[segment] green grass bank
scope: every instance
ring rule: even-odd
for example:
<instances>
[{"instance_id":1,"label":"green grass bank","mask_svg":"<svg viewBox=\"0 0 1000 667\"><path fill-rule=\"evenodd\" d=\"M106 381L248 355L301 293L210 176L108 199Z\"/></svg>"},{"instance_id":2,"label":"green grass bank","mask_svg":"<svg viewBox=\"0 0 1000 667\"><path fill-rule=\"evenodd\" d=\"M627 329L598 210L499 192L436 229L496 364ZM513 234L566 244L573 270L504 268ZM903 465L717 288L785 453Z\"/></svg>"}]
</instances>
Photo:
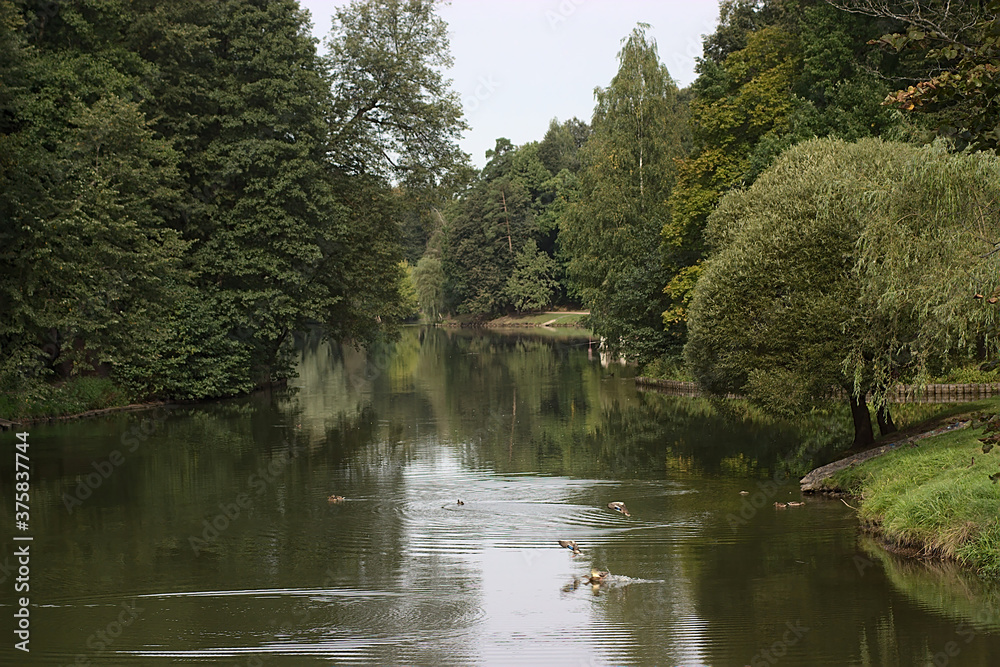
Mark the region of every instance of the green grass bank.
<instances>
[{"instance_id":1,"label":"green grass bank","mask_svg":"<svg viewBox=\"0 0 1000 667\"><path fill-rule=\"evenodd\" d=\"M472 326L501 328L512 327L539 327L543 326L552 327L583 328L589 313L584 311L545 311L547 312L507 315L492 319L486 319L481 315L469 314L457 315L445 320L442 324L449 326Z\"/></svg>"},{"instance_id":2,"label":"green grass bank","mask_svg":"<svg viewBox=\"0 0 1000 667\"><path fill-rule=\"evenodd\" d=\"M58 383L39 383L26 391L0 393L0 418L16 421L21 420L32 421L82 413L87 411L127 406L134 400L126 391L107 378L91 377L75 377Z\"/></svg>"},{"instance_id":3,"label":"green grass bank","mask_svg":"<svg viewBox=\"0 0 1000 667\"><path fill-rule=\"evenodd\" d=\"M978 438L984 436L982 427L973 426L907 442L902 442L885 453L832 474L825 483L826 489L843 491L855 497L862 524L888 546L914 555L954 559L990 577L1000 576L1000 485L989 477L1000 472L1000 447L995 447L987 454ZM969 412L987 410L995 414L1000 410L1000 400L993 399L964 406Z\"/></svg>"}]
</instances>

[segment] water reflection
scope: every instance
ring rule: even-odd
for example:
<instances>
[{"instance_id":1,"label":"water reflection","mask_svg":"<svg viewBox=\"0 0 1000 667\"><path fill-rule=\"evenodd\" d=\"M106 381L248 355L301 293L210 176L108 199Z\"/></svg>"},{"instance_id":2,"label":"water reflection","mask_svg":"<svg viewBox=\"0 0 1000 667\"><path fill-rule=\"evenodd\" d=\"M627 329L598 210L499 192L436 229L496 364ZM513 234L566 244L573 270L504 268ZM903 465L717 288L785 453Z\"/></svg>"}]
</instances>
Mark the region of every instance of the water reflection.
<instances>
[{"instance_id":1,"label":"water reflection","mask_svg":"<svg viewBox=\"0 0 1000 667\"><path fill-rule=\"evenodd\" d=\"M878 563L895 589L921 608L948 618L967 629L966 637L983 632L994 633L1000 630L1000 582L985 580L969 570L951 562L910 558L895 555L888 551L872 537L862 534L859 543L867 559L857 559L858 570L866 570Z\"/></svg>"},{"instance_id":2,"label":"water reflection","mask_svg":"<svg viewBox=\"0 0 1000 667\"><path fill-rule=\"evenodd\" d=\"M839 415L792 424L747 420L746 406L636 392L628 367L605 367L589 353L587 337L410 329L397 345L367 355L353 349L304 340L299 377L289 391L171 410L146 430L134 451L70 512L63 499L149 417L133 415L33 428L33 650L28 663L7 644L0 653L8 664L165 664L181 661L228 664L552 665L921 665L959 641L949 664L977 665L1000 653L996 623L983 620L997 593L951 571L911 570L858 542L856 518L842 503L811 499L803 507L777 512L771 503L798 497L796 478L839 434ZM583 581L594 567L611 573L597 587ZM8 526L13 516L12 494L4 493L0 505ZM129 604L137 612L134 624L113 625ZM630 518L606 508L611 500L627 501ZM583 552L575 556L556 542L575 539Z\"/></svg>"}]
</instances>

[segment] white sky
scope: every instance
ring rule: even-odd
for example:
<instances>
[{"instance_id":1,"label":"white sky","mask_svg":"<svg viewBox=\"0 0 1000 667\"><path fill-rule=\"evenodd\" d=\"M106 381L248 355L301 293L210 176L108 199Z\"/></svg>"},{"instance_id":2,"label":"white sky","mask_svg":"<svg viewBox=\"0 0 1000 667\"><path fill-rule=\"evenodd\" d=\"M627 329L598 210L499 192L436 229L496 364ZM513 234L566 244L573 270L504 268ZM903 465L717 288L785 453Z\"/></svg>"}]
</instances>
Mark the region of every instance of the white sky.
<instances>
[{"instance_id":1,"label":"white sky","mask_svg":"<svg viewBox=\"0 0 1000 667\"><path fill-rule=\"evenodd\" d=\"M718 0L453 0L452 4L438 8L450 27L450 48L456 64L447 74L452 80L452 89L460 95L470 129L460 143L478 168L485 164L484 152L493 147L497 137L506 137L516 145L543 138L552 117L562 121L574 116L589 122L594 108L593 88L608 85L616 72L621 42L640 21L652 25L647 34L657 41L660 58L680 87L688 86L694 79L695 58L701 55L702 35L713 33L718 17ZM348 4L347 0L298 0L313 15L314 35L323 40L328 35L334 7Z\"/></svg>"}]
</instances>

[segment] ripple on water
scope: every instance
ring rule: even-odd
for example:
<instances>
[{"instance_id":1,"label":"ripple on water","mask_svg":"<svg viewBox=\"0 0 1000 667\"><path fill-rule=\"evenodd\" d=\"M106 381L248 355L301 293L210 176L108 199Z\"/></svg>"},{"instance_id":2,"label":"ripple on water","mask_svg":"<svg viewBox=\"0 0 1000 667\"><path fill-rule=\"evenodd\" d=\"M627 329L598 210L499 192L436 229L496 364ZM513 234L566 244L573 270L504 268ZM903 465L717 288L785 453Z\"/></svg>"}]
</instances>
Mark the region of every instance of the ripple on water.
<instances>
[{"instance_id":1,"label":"ripple on water","mask_svg":"<svg viewBox=\"0 0 1000 667\"><path fill-rule=\"evenodd\" d=\"M180 661L238 659L253 654L317 657L336 662L360 662L368 664L417 664L393 657L400 651L407 653L420 646L467 645L470 632L483 618L483 610L463 595L443 595L439 586L413 586L404 591L388 591L347 588L316 588L197 591L182 591L144 595L144 599L189 600L200 608L207 606L217 610L215 627L175 628L181 641L174 643L171 651L149 648L127 652L136 656ZM251 636L229 627L225 618L241 615L251 609L258 613L263 604L270 604L271 616L281 621ZM246 600L235 605L223 606L206 602L206 598L217 600ZM188 613L175 607L173 613L182 624ZM196 644L186 649L175 648L188 642ZM423 659L419 664L438 664Z\"/></svg>"}]
</instances>

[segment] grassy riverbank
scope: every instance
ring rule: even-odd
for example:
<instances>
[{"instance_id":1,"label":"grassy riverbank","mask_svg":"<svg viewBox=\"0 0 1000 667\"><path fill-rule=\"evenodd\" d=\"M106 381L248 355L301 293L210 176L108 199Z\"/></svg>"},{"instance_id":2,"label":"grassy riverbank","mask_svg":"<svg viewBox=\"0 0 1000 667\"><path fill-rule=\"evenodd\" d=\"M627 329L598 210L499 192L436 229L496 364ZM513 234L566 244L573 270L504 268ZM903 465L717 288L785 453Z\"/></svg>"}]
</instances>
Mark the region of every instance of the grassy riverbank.
<instances>
[{"instance_id":1,"label":"grassy riverbank","mask_svg":"<svg viewBox=\"0 0 1000 667\"><path fill-rule=\"evenodd\" d=\"M459 315L446 320L443 324L454 326L477 326L502 328L507 327L519 327L523 326L534 327L540 326L559 327L585 328L584 323L590 313L581 311L545 311L547 312L519 314L504 316L490 320L482 319L482 316L472 315Z\"/></svg>"},{"instance_id":2,"label":"grassy riverbank","mask_svg":"<svg viewBox=\"0 0 1000 667\"><path fill-rule=\"evenodd\" d=\"M833 474L826 484L827 488L838 489L858 498L860 520L891 547L915 554L954 559L991 576L1000 575L1000 484L991 481L990 475L1000 472L1000 447L985 455L978 438L982 436L982 428L971 427L925 438L911 443L902 444L886 453ZM994 399L973 405L996 412L1000 407L1000 401Z\"/></svg>"},{"instance_id":3,"label":"grassy riverbank","mask_svg":"<svg viewBox=\"0 0 1000 667\"><path fill-rule=\"evenodd\" d=\"M0 394L0 417L11 421L44 419L81 413L88 411L129 405L133 401L125 390L119 387L111 379L94 377L75 377L57 384L39 383L31 391Z\"/></svg>"}]
</instances>

